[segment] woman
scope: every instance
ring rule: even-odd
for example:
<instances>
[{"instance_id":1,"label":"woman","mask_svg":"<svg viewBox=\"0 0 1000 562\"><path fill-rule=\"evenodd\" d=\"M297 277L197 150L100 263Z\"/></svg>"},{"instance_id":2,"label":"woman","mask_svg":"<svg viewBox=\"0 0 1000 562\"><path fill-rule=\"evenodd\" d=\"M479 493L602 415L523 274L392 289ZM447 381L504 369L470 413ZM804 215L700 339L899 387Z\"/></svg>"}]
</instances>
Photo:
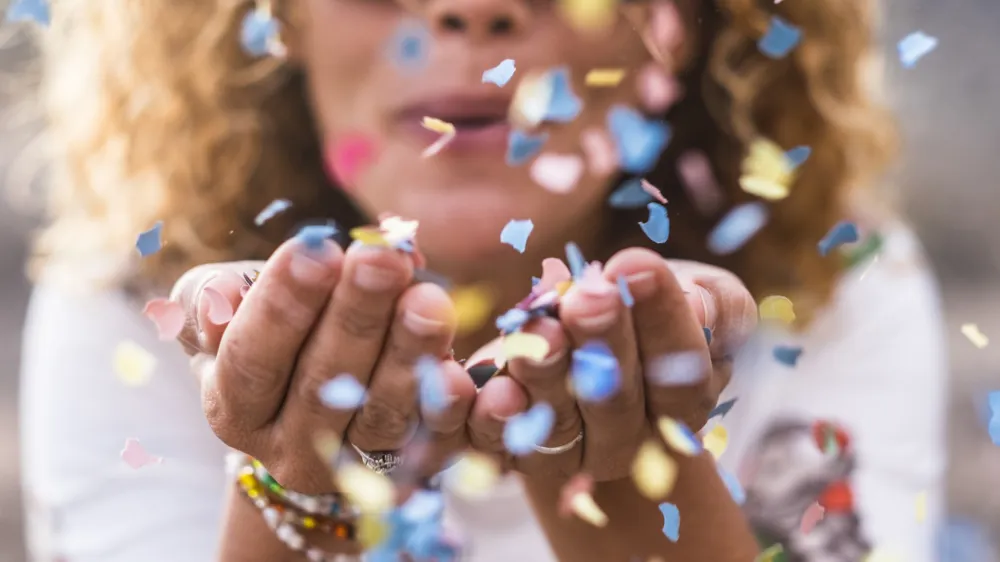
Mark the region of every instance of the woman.
<instances>
[{"instance_id":1,"label":"woman","mask_svg":"<svg viewBox=\"0 0 1000 562\"><path fill-rule=\"evenodd\" d=\"M664 505L640 493L630 477L632 459L658 416L667 415L701 429L731 368L737 373L719 403L731 438L719 461L744 477L748 513L763 549L779 543L791 560L857 560L876 547L906 560L931 560L930 529L940 511L943 358L934 285L905 230L849 207L886 162L891 126L871 97L863 73L871 57L873 8L865 0L760 6L745 0L627 3L597 19L571 10L573 3L486 0L274 2L283 59L248 55L238 45L249 2L54 3L49 55L49 101L61 167L51 227L41 241L37 289L26 330L24 379L25 481L34 530L49 536L37 545L69 560L210 560L221 541L221 560L295 559L241 496L223 472L224 443L254 455L290 490L307 494L331 493L327 467L312 451L317 428L345 436L345 449L377 460L414 442L410 422L419 419L432 455L466 448L501 458L516 474L482 500L451 494L447 510L478 560L626 560L633 556L678 560L751 560L757 549L708 454L689 457L671 450L680 478ZM456 337L456 309L437 285L412 282L415 270L435 272L459 286L486 284L494 295L494 318L525 297L544 257L561 256L570 241L605 268L590 267L562 298L558 316L536 319L521 330L544 338L549 355L536 362L515 357L479 391L449 352L473 365L495 356L493 323ZM756 138L812 151L795 173L779 165L792 194L770 205L766 226L722 256L707 249L705 241L732 208L758 198L739 188L743 158ZM342 234L388 212L419 221L420 254L355 244L344 252L315 227L278 246L305 222L332 219ZM556 112L549 102L542 155L520 166L505 163L508 106L523 128L532 84L553 88L560 67L573 79ZM164 295L183 272L201 264L245 259L267 262L208 265L192 270L174 289L190 320L182 337L201 381L207 427L182 353L157 339L139 310L149 297ZM592 340L605 341L622 373L608 400L588 403L565 388L571 360ZM608 114L636 106L671 123L671 138L657 161L620 143L609 151ZM647 177L669 199L670 241L648 211L607 208L607 194L621 183L613 152L622 168ZM794 303L800 330L772 327L731 358L756 316L733 279L717 266L733 271L757 299L784 294ZM557 513L560 487L581 469L593 477L593 497L609 518L602 531ZM541 402L552 406L554 428L520 457L503 447L504 424ZM858 221L874 252L846 270L838 252L820 256L815 244L845 217ZM146 386L127 387L110 374L115 347L125 338L154 353L159 365ZM349 373L366 386L368 398L358 411L322 408L319 389L337 373ZM435 411L416 399L415 362L434 356L448 399ZM450 145L427 158L423 116L448 121L458 129ZM130 437L163 463L132 471L115 456ZM134 236L163 220L164 248L136 262ZM535 225L521 255L497 239L512 218ZM799 45L756 45L774 29L773 13L802 33ZM614 87L588 87L582 78L593 68L624 70L628 79ZM510 85L481 83L481 74L509 57L517 66ZM684 372L658 362L686 351L715 369ZM539 286L547 290L570 276L565 265L548 260ZM278 197L291 207L259 226L250 221ZM357 551L329 533L308 533L326 550ZM672 504L681 516L679 537L662 527ZM722 192L711 191L712 181L691 150L705 153ZM122 455L138 464L156 464L133 444ZM666 74L677 75L683 95L672 106ZM645 121L649 138L665 141L665 130ZM262 270L248 291L239 274ZM583 144L588 170L570 158ZM637 246L696 262L671 262Z\"/></svg>"}]
</instances>

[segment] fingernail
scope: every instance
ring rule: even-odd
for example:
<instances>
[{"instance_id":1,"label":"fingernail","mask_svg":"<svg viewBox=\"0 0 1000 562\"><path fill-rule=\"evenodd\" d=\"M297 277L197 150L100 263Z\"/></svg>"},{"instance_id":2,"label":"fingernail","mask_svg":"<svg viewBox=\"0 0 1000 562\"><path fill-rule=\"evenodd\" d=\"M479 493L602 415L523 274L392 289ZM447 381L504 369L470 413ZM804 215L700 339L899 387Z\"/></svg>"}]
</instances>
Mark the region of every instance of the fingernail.
<instances>
[{"instance_id":1,"label":"fingernail","mask_svg":"<svg viewBox=\"0 0 1000 562\"><path fill-rule=\"evenodd\" d=\"M209 299L205 296L204 292L205 288L209 286L212 281L218 277L218 272L209 276L201 285L197 290L196 304L197 310L195 319L196 323L196 332L200 337L203 331L201 324L201 320L203 316L207 316L210 305Z\"/></svg>"},{"instance_id":2,"label":"fingernail","mask_svg":"<svg viewBox=\"0 0 1000 562\"><path fill-rule=\"evenodd\" d=\"M539 361L531 359L526 359L526 362L533 367L548 367L554 365L560 361L566 354L565 348L561 348Z\"/></svg>"},{"instance_id":3,"label":"fingernail","mask_svg":"<svg viewBox=\"0 0 1000 562\"><path fill-rule=\"evenodd\" d=\"M655 276L653 272L649 271L643 271L627 276L626 279L630 292L635 299L642 300L646 299L652 296L656 289Z\"/></svg>"},{"instance_id":4,"label":"fingernail","mask_svg":"<svg viewBox=\"0 0 1000 562\"><path fill-rule=\"evenodd\" d=\"M292 277L301 284L314 285L322 283L332 274L332 267L334 255L334 242L327 240L323 240L314 247L308 247L305 243L292 257L289 263L289 270Z\"/></svg>"},{"instance_id":5,"label":"fingernail","mask_svg":"<svg viewBox=\"0 0 1000 562\"><path fill-rule=\"evenodd\" d=\"M580 317L576 322L581 328L590 331L598 332L610 329L617 319L618 315L617 308L596 315Z\"/></svg>"},{"instance_id":6,"label":"fingernail","mask_svg":"<svg viewBox=\"0 0 1000 562\"><path fill-rule=\"evenodd\" d=\"M431 319L408 310L403 314L403 324L409 331L419 336L433 336L442 333L446 327L446 323L441 321Z\"/></svg>"},{"instance_id":7,"label":"fingernail","mask_svg":"<svg viewBox=\"0 0 1000 562\"><path fill-rule=\"evenodd\" d=\"M357 286L367 291L374 292L384 292L395 287L397 283L396 275L394 271L384 268L363 263L356 265L354 273L354 280Z\"/></svg>"},{"instance_id":8,"label":"fingernail","mask_svg":"<svg viewBox=\"0 0 1000 562\"><path fill-rule=\"evenodd\" d=\"M713 296L710 292L699 285L692 283L693 287L689 285L689 289L685 291L685 297L695 314L702 322L702 326L710 331L714 329L717 317L717 312Z\"/></svg>"},{"instance_id":9,"label":"fingernail","mask_svg":"<svg viewBox=\"0 0 1000 562\"><path fill-rule=\"evenodd\" d=\"M509 416L505 416L494 413L489 413L490 417L496 421L501 423L505 423L516 414L513 414Z\"/></svg>"}]
</instances>

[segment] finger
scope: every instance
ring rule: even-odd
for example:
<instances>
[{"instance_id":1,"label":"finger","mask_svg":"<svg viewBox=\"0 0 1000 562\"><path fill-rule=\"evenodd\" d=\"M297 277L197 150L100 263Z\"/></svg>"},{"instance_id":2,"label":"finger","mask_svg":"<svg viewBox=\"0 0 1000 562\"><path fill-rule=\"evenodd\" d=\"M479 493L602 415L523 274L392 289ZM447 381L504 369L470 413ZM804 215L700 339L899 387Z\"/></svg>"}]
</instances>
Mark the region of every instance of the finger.
<instances>
[{"instance_id":1,"label":"finger","mask_svg":"<svg viewBox=\"0 0 1000 562\"><path fill-rule=\"evenodd\" d=\"M430 433L431 448L429 466L434 471L445 465L445 461L468 447L468 438L466 430L467 422L476 398L475 386L463 367L452 359L442 362L441 371L448 403L444 409L439 411L422 408L421 415L424 424Z\"/></svg>"},{"instance_id":2,"label":"finger","mask_svg":"<svg viewBox=\"0 0 1000 562\"><path fill-rule=\"evenodd\" d=\"M630 310L624 306L617 287L593 268L581 278L564 296L560 305L560 316L577 349L592 341L605 344L617 361L620 389L609 396L597 399L582 398L578 401L585 427L583 465L596 479L603 480L608 476L601 472L628 462L634 454L634 444L643 433L646 422L643 397L644 391L639 369L638 353Z\"/></svg>"},{"instance_id":3,"label":"finger","mask_svg":"<svg viewBox=\"0 0 1000 562\"><path fill-rule=\"evenodd\" d=\"M503 442L503 432L506 421L513 416L526 410L528 405L527 394L517 381L507 376L498 376L489 380L479 393L474 403L468 422L468 434L472 447L478 451L496 457L501 466L510 467L510 459Z\"/></svg>"},{"instance_id":4,"label":"finger","mask_svg":"<svg viewBox=\"0 0 1000 562\"><path fill-rule=\"evenodd\" d=\"M720 268L695 262L676 260L670 260L668 265L678 279L682 287L687 293L688 302L702 326L708 328L711 334L710 349L713 359L734 355L747 341L756 327L758 317L756 304L752 295L743 283L733 274Z\"/></svg>"},{"instance_id":5,"label":"finger","mask_svg":"<svg viewBox=\"0 0 1000 562\"><path fill-rule=\"evenodd\" d=\"M533 361L522 357L509 361L510 376L520 383L527 393L531 403L545 402L552 406L556 416L552 434L542 446L557 447L574 441L583 429L583 420L577 408L576 400L569 391L567 376L570 364L569 348L570 340L559 321L552 318L539 318L524 326L523 331L543 337L549 342L549 355L541 361ZM521 472L535 476L558 476L567 477L576 473L581 466L583 446L576 446L562 453L529 455L519 459L515 467Z\"/></svg>"},{"instance_id":6,"label":"finger","mask_svg":"<svg viewBox=\"0 0 1000 562\"><path fill-rule=\"evenodd\" d=\"M219 348L214 377L214 385L209 389L203 389L203 398L211 405L209 417L213 424L249 432L262 428L274 419L280 409L297 355L335 284L343 252L332 242L324 239L315 250L297 237L280 246L266 263L252 289L246 293L238 312L227 327ZM226 436L216 428L219 437L226 441Z\"/></svg>"},{"instance_id":7,"label":"finger","mask_svg":"<svg viewBox=\"0 0 1000 562\"><path fill-rule=\"evenodd\" d=\"M604 273L610 278L624 278L635 301L632 311L639 351L646 383L646 402L650 417L669 416L679 419L695 430L703 426L715 402L708 349L704 332L679 283L661 256L649 250L638 248L631 248L618 253L608 263Z\"/></svg>"},{"instance_id":8,"label":"finger","mask_svg":"<svg viewBox=\"0 0 1000 562\"><path fill-rule=\"evenodd\" d=\"M284 438L293 440L308 438L308 434L318 428L331 430L343 436L354 411L327 409L320 400L319 389L324 383L340 374L346 373L355 377L366 388L382 348L393 317L396 300L410 282L413 272L412 262L406 254L389 248L365 246L355 243L346 252L341 279L300 353L280 423Z\"/></svg>"},{"instance_id":9,"label":"finger","mask_svg":"<svg viewBox=\"0 0 1000 562\"><path fill-rule=\"evenodd\" d=\"M185 313L185 321L181 332L177 338L189 356L201 352L215 354L228 322L224 323L214 323L209 316L214 299L205 298L205 288L216 292L235 311L243 300L242 288L245 284L242 273L262 269L264 262L257 261L244 261L202 265L189 270L176 282L171 292L170 300L179 303Z\"/></svg>"},{"instance_id":10,"label":"finger","mask_svg":"<svg viewBox=\"0 0 1000 562\"><path fill-rule=\"evenodd\" d=\"M449 295L437 285L425 283L408 288L399 299L394 320L385 345L370 380L367 399L350 423L347 436L353 444L365 451L397 450L404 445L418 422L417 378L413 374L418 359L428 355L438 360L447 355L455 332L456 314Z\"/></svg>"}]
</instances>

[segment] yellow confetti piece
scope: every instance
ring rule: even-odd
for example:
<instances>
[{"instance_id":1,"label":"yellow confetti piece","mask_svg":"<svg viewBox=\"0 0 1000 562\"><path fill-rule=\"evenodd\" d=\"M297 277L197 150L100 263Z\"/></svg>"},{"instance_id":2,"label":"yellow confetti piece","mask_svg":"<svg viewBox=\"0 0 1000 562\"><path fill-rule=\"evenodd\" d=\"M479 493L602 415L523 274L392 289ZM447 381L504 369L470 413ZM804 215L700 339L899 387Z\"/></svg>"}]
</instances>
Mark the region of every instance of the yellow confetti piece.
<instances>
[{"instance_id":1,"label":"yellow confetti piece","mask_svg":"<svg viewBox=\"0 0 1000 562\"><path fill-rule=\"evenodd\" d=\"M668 495L674 486L677 475L677 465L654 441L646 441L640 448L633 463L632 470L632 477L640 493L654 501L660 501Z\"/></svg>"},{"instance_id":2,"label":"yellow confetti piece","mask_svg":"<svg viewBox=\"0 0 1000 562\"><path fill-rule=\"evenodd\" d=\"M717 461L728 447L728 442L729 438L727 429L722 424L718 424L703 436L702 442L705 449L709 451Z\"/></svg>"},{"instance_id":3,"label":"yellow confetti piece","mask_svg":"<svg viewBox=\"0 0 1000 562\"><path fill-rule=\"evenodd\" d=\"M350 235L352 239L358 241L367 246L386 247L390 246L388 240L384 237L382 233L377 230L370 227L359 227L351 230Z\"/></svg>"},{"instance_id":4,"label":"yellow confetti piece","mask_svg":"<svg viewBox=\"0 0 1000 562\"><path fill-rule=\"evenodd\" d=\"M127 340L120 343L115 349L113 363L115 372L121 382L129 386L136 387L148 384L156 367L157 360L153 355L133 341Z\"/></svg>"},{"instance_id":5,"label":"yellow confetti piece","mask_svg":"<svg viewBox=\"0 0 1000 562\"><path fill-rule=\"evenodd\" d=\"M774 182L789 185L794 177L794 166L780 146L769 140L758 138L750 144L747 156L742 163L742 169L743 175L754 176L768 179Z\"/></svg>"},{"instance_id":6,"label":"yellow confetti piece","mask_svg":"<svg viewBox=\"0 0 1000 562\"><path fill-rule=\"evenodd\" d=\"M456 134L456 127L451 123L436 118L424 116L422 122L422 126L427 129L442 134Z\"/></svg>"},{"instance_id":7,"label":"yellow confetti piece","mask_svg":"<svg viewBox=\"0 0 1000 562\"><path fill-rule=\"evenodd\" d=\"M792 301L786 297L778 295L765 297L759 304L759 312L761 320L770 321L777 321L786 324L791 324L796 318Z\"/></svg>"},{"instance_id":8,"label":"yellow confetti piece","mask_svg":"<svg viewBox=\"0 0 1000 562\"><path fill-rule=\"evenodd\" d=\"M761 551L755 559L755 562L774 562L783 552L783 544L777 543L762 551Z\"/></svg>"},{"instance_id":9,"label":"yellow confetti piece","mask_svg":"<svg viewBox=\"0 0 1000 562\"><path fill-rule=\"evenodd\" d=\"M457 334L464 334L474 331L485 324L494 308L494 299L493 294L485 285L472 285L455 288L450 294L457 314Z\"/></svg>"},{"instance_id":10,"label":"yellow confetti piece","mask_svg":"<svg viewBox=\"0 0 1000 562\"><path fill-rule=\"evenodd\" d=\"M527 73L522 79L515 92L508 114L508 120L517 127L530 129L540 124L547 114L553 93L553 84L551 78L545 74L537 71Z\"/></svg>"},{"instance_id":11,"label":"yellow confetti piece","mask_svg":"<svg viewBox=\"0 0 1000 562\"><path fill-rule=\"evenodd\" d=\"M596 30L606 27L615 21L619 0L561 0L560 5L561 13L575 29L587 31Z\"/></svg>"},{"instance_id":12,"label":"yellow confetti piece","mask_svg":"<svg viewBox=\"0 0 1000 562\"><path fill-rule=\"evenodd\" d=\"M864 562L902 562L902 558L884 548L876 548L864 558Z\"/></svg>"},{"instance_id":13,"label":"yellow confetti piece","mask_svg":"<svg viewBox=\"0 0 1000 562\"><path fill-rule=\"evenodd\" d=\"M446 473L450 487L458 496L473 499L485 497L494 488L500 477L500 471L497 463L488 457L479 453L471 452L463 455L459 461Z\"/></svg>"},{"instance_id":14,"label":"yellow confetti piece","mask_svg":"<svg viewBox=\"0 0 1000 562\"><path fill-rule=\"evenodd\" d=\"M340 450L342 442L342 438L335 432L326 430L318 430L313 437L313 444L315 452L323 459L334 459L338 454Z\"/></svg>"},{"instance_id":15,"label":"yellow confetti piece","mask_svg":"<svg viewBox=\"0 0 1000 562\"><path fill-rule=\"evenodd\" d=\"M697 442L693 441L692 437L685 433L678 422L668 417L662 417L657 420L657 425L661 435L666 443L673 449L687 456L693 456L698 450L698 446Z\"/></svg>"},{"instance_id":16,"label":"yellow confetti piece","mask_svg":"<svg viewBox=\"0 0 1000 562\"><path fill-rule=\"evenodd\" d=\"M365 550L371 549L381 544L388 538L390 531L388 522L382 516L375 514L361 514L356 521L356 539Z\"/></svg>"},{"instance_id":17,"label":"yellow confetti piece","mask_svg":"<svg viewBox=\"0 0 1000 562\"><path fill-rule=\"evenodd\" d=\"M921 523L926 522L927 512L927 492L920 492L917 496L915 503L916 520Z\"/></svg>"},{"instance_id":18,"label":"yellow confetti piece","mask_svg":"<svg viewBox=\"0 0 1000 562\"><path fill-rule=\"evenodd\" d=\"M748 193L769 201L776 201L786 198L789 194L789 189L788 185L779 183L770 179L764 177L744 175L739 180L740 185L744 191Z\"/></svg>"},{"instance_id":19,"label":"yellow confetti piece","mask_svg":"<svg viewBox=\"0 0 1000 562\"><path fill-rule=\"evenodd\" d=\"M980 349L987 347L989 343L988 337L982 333L978 326L976 324L969 323L961 325L961 333L975 346Z\"/></svg>"},{"instance_id":20,"label":"yellow confetti piece","mask_svg":"<svg viewBox=\"0 0 1000 562\"><path fill-rule=\"evenodd\" d=\"M377 473L359 464L346 464L337 471L337 483L340 489L359 510L366 513L382 513L392 508L395 498L395 489L391 481L385 476Z\"/></svg>"},{"instance_id":21,"label":"yellow confetti piece","mask_svg":"<svg viewBox=\"0 0 1000 562\"><path fill-rule=\"evenodd\" d=\"M603 527L607 525L608 521L608 516L604 513L590 494L581 492L573 496L571 503L571 508L576 515L583 520L597 527Z\"/></svg>"},{"instance_id":22,"label":"yellow confetti piece","mask_svg":"<svg viewBox=\"0 0 1000 562\"><path fill-rule=\"evenodd\" d=\"M585 78L585 84L590 87L614 87L621 83L625 76L626 70L619 68L608 68L602 69L596 68L589 71Z\"/></svg>"},{"instance_id":23,"label":"yellow confetti piece","mask_svg":"<svg viewBox=\"0 0 1000 562\"><path fill-rule=\"evenodd\" d=\"M504 336L502 343L502 348L504 356L507 361L522 357L537 361L541 361L548 355L550 346L549 342L540 335L522 332L515 332Z\"/></svg>"}]
</instances>

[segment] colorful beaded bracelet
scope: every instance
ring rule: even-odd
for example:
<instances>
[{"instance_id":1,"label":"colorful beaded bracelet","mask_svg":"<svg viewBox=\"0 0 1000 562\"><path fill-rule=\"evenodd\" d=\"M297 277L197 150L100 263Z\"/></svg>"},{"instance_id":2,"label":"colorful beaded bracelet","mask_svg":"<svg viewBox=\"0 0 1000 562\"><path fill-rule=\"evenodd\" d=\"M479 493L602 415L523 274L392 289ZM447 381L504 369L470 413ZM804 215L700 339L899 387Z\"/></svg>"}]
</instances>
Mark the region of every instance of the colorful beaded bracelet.
<instances>
[{"instance_id":1,"label":"colorful beaded bracelet","mask_svg":"<svg viewBox=\"0 0 1000 562\"><path fill-rule=\"evenodd\" d=\"M255 459L250 459L255 478L260 482L273 494L285 502L313 515L336 518L356 518L359 514L348 505L341 494L327 494L314 496L303 494L286 489L271 476L263 465Z\"/></svg>"}]
</instances>

